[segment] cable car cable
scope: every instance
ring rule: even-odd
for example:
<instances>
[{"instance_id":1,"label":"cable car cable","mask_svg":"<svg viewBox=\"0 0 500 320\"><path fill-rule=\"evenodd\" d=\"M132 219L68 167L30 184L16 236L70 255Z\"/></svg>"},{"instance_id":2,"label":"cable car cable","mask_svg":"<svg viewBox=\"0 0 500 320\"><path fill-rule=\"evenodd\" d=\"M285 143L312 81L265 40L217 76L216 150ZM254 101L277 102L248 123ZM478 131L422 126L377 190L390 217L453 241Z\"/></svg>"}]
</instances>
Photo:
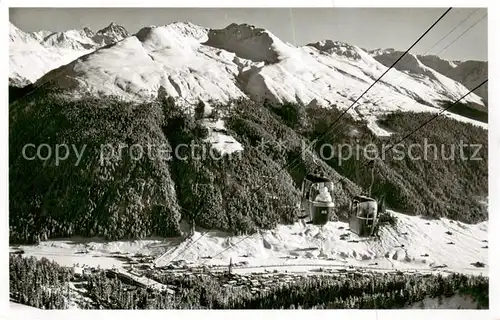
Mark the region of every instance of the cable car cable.
<instances>
[{"instance_id":1,"label":"cable car cable","mask_svg":"<svg viewBox=\"0 0 500 320\"><path fill-rule=\"evenodd\" d=\"M329 127L320 134L316 141L318 141L325 137L326 135L334 126L349 110L353 108L356 104L375 84L395 66L414 46L436 26L438 22L442 20L452 9L452 7L450 7L411 45L391 66L370 85L350 106L342 112L342 113ZM275 177L285 169L290 166L290 164L298 160L298 158L290 163L284 166L279 170L273 178ZM255 192L256 192L263 188L271 179L256 189Z\"/></svg>"},{"instance_id":2,"label":"cable car cable","mask_svg":"<svg viewBox=\"0 0 500 320\"><path fill-rule=\"evenodd\" d=\"M320 134L316 141L322 139L334 126L362 97L386 74L420 41L452 10L452 7L450 7L409 47L396 61L365 90L339 117L324 131ZM295 160L288 164L280 168L276 174L270 179L269 179L253 191L253 194L260 190L265 186L273 179L278 176L281 172L299 159L300 158L296 158ZM216 255L216 256L224 252L234 245L231 245ZM250 236L250 235L237 242L236 244L241 242ZM197 241L202 238L205 235L203 234ZM188 246L183 252L187 250L191 246ZM230 199L232 195L228 198Z\"/></svg>"},{"instance_id":3,"label":"cable car cable","mask_svg":"<svg viewBox=\"0 0 500 320\"><path fill-rule=\"evenodd\" d=\"M455 105L463 99L472 93L476 90L483 85L488 82L488 78L467 93L462 96L453 103L445 108L428 120L424 121L421 125L414 130L407 134L401 139L397 142L393 144L389 148L385 148L382 153L382 158L384 158L386 151L390 151L400 143L413 134L438 117L446 111ZM361 167L365 166L373 161L374 160L368 160L370 161L364 163ZM344 176L336 183L340 183L343 180L347 178ZM379 159L381 158L376 158Z\"/></svg>"},{"instance_id":4,"label":"cable car cable","mask_svg":"<svg viewBox=\"0 0 500 320\"><path fill-rule=\"evenodd\" d=\"M487 83L488 79L486 79L473 89L461 97L449 106L443 109L438 113L430 119L424 122L418 127L414 130L407 134L401 139L397 143L393 144L390 148L384 149L383 154L384 156L386 151L392 150L396 145L400 143L413 134L422 128L433 120L456 104L464 98L483 85ZM234 244L231 245L215 255L212 258L219 255L224 252L228 250L233 246L238 244L250 237L252 234L245 237ZM363 167L367 164L372 163L373 160L369 160L369 161L362 165ZM344 176L336 183L340 183L340 182L348 177Z\"/></svg>"},{"instance_id":5,"label":"cable car cable","mask_svg":"<svg viewBox=\"0 0 500 320\"><path fill-rule=\"evenodd\" d=\"M467 16L467 17L460 22L445 35L441 38L429 49L422 55L424 55L428 53L446 38L454 31L464 23L473 15L481 9L479 8L478 8ZM444 49L438 53L434 54L437 55L443 51L444 51ZM467 32L470 28L469 29L465 31Z\"/></svg>"},{"instance_id":6,"label":"cable car cable","mask_svg":"<svg viewBox=\"0 0 500 320\"><path fill-rule=\"evenodd\" d=\"M460 26L466 21L474 14L480 10L482 8L478 8L470 14L453 28L430 48L425 52L421 55L423 56L427 54L447 37ZM484 15L477 21L463 32L456 38L450 43L434 55L436 56L443 52L450 46L455 42L459 40L462 37L476 25L483 19L487 16L487 15L488 14ZM402 81L397 84L397 86L399 86L407 80L406 76ZM383 97L382 97L378 99L376 103L380 103L382 101ZM442 75L447 76L448 72ZM401 78L402 74L400 77L397 78Z\"/></svg>"},{"instance_id":7,"label":"cable car cable","mask_svg":"<svg viewBox=\"0 0 500 320\"><path fill-rule=\"evenodd\" d=\"M343 116L371 89L376 83L380 81L381 78L385 75L405 56L423 37L429 33L432 28L449 13L452 8L450 7L414 42L396 61L392 63L390 67L371 84L347 109L346 108L343 112L328 128L321 133L318 139L322 139L339 120Z\"/></svg>"},{"instance_id":8,"label":"cable car cable","mask_svg":"<svg viewBox=\"0 0 500 320\"><path fill-rule=\"evenodd\" d=\"M480 22L488 15L486 14L481 17L481 18L468 28L465 30L456 38L449 44L437 53L436 55L439 54L445 50L450 46L456 42L458 40L466 33L471 29L477 25Z\"/></svg>"}]
</instances>

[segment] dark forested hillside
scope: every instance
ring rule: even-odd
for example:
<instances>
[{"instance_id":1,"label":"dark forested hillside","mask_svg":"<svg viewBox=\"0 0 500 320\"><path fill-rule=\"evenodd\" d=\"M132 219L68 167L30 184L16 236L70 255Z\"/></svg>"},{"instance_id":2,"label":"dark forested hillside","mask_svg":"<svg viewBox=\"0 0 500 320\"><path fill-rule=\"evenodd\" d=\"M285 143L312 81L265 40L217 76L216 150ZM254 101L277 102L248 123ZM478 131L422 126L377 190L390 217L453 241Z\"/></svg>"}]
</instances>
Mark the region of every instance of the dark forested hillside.
<instances>
[{"instance_id":1,"label":"dark forested hillside","mask_svg":"<svg viewBox=\"0 0 500 320\"><path fill-rule=\"evenodd\" d=\"M179 221L184 219L202 227L245 233L272 227L278 223L290 223L295 220L301 179L307 172L319 171L336 181L337 216L342 219L347 217L346 208L351 196L369 187L372 170L351 158L339 163L338 156L324 161L313 151L304 151L303 146L312 141L341 114L336 108L305 107L293 104L273 105L247 101L233 101L230 106L217 106L213 117L223 116L228 133L243 145L244 150L237 156L225 156L218 160L209 158L165 159L155 156L156 148L162 145L172 149L181 144L194 142L209 147L205 141L207 131L199 114L187 112L185 107L176 106L171 98L157 102L135 103L109 98L68 99L57 93L36 93L20 99L10 105L9 167L10 211L10 238L12 242L34 242L52 237L77 235L86 236L102 236L111 239L178 235L180 231ZM481 152L482 161L444 160L440 159L429 161L398 160L376 161L372 194L376 196L385 195L388 207L414 214L448 217L469 222L487 219L487 213L479 201L487 196L487 131L449 119L439 118L406 140L404 144L430 142L451 145L462 141L483 145ZM373 135L362 121L355 121L346 114L324 141L333 144L352 144L359 140L360 145L389 143L396 141L432 115L399 113L389 116L380 123L395 133L390 139L381 139ZM83 154L80 159L72 148L64 161L46 160L27 160L21 155L26 144L53 146L66 144ZM137 150L129 150L131 145L153 146L153 156L137 157ZM103 149L109 154L112 150L116 156L102 158ZM357 180L355 167L361 167ZM33 156L37 149L32 148L29 155ZM286 170L279 170L288 163Z\"/></svg>"},{"instance_id":2,"label":"dark forested hillside","mask_svg":"<svg viewBox=\"0 0 500 320\"><path fill-rule=\"evenodd\" d=\"M357 123L344 116L343 123L327 135L323 140L334 145L347 143L358 144L361 150L371 150L366 146L370 145L383 160L376 160L371 165L369 156L365 159L362 151L359 162L354 156L349 159L340 161L338 155L334 155L327 163L340 173L355 180L365 190L369 188L373 177L372 195L376 197L385 196L388 207L404 212L432 217L446 217L472 223L487 220L487 211L482 203L488 194L488 132L481 128L445 117L438 117L411 135L406 136L432 118L434 114L400 112L391 114L378 123L394 134L388 138L381 138L374 135L361 123ZM339 111L333 109L311 110L313 125L309 132L304 133L312 140L339 116ZM349 136L353 127L357 129L356 137ZM321 144L317 146L318 153ZM358 167L358 177L355 176Z\"/></svg>"}]
</instances>

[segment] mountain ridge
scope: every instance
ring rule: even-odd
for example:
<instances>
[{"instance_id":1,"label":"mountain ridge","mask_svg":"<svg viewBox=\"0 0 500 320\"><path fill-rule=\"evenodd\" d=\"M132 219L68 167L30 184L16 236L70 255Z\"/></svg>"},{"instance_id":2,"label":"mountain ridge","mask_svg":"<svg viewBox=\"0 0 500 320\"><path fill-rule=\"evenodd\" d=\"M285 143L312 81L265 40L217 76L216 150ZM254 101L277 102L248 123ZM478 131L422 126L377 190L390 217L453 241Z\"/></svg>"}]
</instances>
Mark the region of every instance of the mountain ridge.
<instances>
[{"instance_id":1,"label":"mountain ridge","mask_svg":"<svg viewBox=\"0 0 500 320\"><path fill-rule=\"evenodd\" d=\"M60 32L56 32L44 30L33 32L23 32L10 21L10 28L9 32L10 38L10 67L9 82L11 86L21 87L27 84L34 82L46 73L70 62L103 46L114 43L128 36L126 29L113 23L95 33L87 27L80 29L73 29Z\"/></svg>"},{"instance_id":2,"label":"mountain ridge","mask_svg":"<svg viewBox=\"0 0 500 320\"><path fill-rule=\"evenodd\" d=\"M466 60L462 61L454 60L448 60L435 55L425 55L415 55L415 58L419 60L421 63L443 75L460 83L470 90L474 89L481 82L488 78L488 61L472 60ZM401 55L404 51L398 51L392 48L384 49L364 50L377 59L392 55ZM474 91L487 104L488 102L488 84L486 84ZM387 63L384 65L388 66L391 64Z\"/></svg>"},{"instance_id":3,"label":"mountain ridge","mask_svg":"<svg viewBox=\"0 0 500 320\"><path fill-rule=\"evenodd\" d=\"M245 98L282 103L286 102L327 106L335 105L342 109L348 106L399 56L400 52L393 49L381 49L369 51L340 41L324 40L297 47L282 41L268 30L250 25L233 23L222 29L210 29L187 22L176 22L165 25L144 27L131 36L122 26L112 23L95 33L87 28L57 33L40 32L31 34L24 33L11 24L11 43L22 42L33 44L32 51L40 49L39 60L46 60L45 53L54 61L37 72L24 75L22 58L16 52L16 44L11 49L11 61L22 60L11 65L11 83L26 84L41 75L34 83L35 88L46 84L71 90L76 95L114 95L130 100L149 100L165 94L189 106L202 101L210 106L211 102L227 102L233 99ZM468 89L458 81L444 75L422 62L418 56L410 53L382 78L379 82L360 102L353 115L368 121L375 132L386 134L376 124L378 118L388 113L396 111L436 112L440 110L444 102L453 101L467 93ZM486 106L482 98L472 92L464 101L480 108ZM451 113L445 114L454 118L484 126L470 119ZM12 66L21 65L20 72L13 71ZM55 56L51 54L53 50L59 50Z\"/></svg>"}]
</instances>

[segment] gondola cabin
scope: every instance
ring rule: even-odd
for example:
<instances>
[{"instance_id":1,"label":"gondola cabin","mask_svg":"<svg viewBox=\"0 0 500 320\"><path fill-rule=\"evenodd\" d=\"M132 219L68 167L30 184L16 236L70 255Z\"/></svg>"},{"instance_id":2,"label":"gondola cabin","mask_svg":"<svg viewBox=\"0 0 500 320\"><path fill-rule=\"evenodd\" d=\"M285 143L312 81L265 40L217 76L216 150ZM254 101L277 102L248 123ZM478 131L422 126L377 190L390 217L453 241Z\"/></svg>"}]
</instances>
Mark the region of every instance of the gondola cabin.
<instances>
[{"instance_id":1,"label":"gondola cabin","mask_svg":"<svg viewBox=\"0 0 500 320\"><path fill-rule=\"evenodd\" d=\"M324 225L329 221L334 209L333 185L332 181L325 177L309 174L304 178L302 185L302 191L301 208L302 214L299 218L304 219L308 219L307 223L317 225Z\"/></svg>"},{"instance_id":2,"label":"gondola cabin","mask_svg":"<svg viewBox=\"0 0 500 320\"><path fill-rule=\"evenodd\" d=\"M374 232L376 224L378 223L378 206L377 201L369 197L363 196L355 196L351 204L349 223L350 230L358 235L363 237L368 236L372 236Z\"/></svg>"}]
</instances>

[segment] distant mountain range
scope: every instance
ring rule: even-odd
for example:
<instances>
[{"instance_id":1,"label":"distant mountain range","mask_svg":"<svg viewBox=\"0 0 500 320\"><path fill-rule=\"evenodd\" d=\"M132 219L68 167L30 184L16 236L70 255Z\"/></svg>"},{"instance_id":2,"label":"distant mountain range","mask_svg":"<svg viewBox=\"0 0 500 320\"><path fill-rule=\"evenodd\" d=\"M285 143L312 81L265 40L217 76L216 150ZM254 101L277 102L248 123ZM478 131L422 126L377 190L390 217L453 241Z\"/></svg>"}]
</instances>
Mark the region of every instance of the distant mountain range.
<instances>
[{"instance_id":1,"label":"distant mountain range","mask_svg":"<svg viewBox=\"0 0 500 320\"><path fill-rule=\"evenodd\" d=\"M95 33L86 27L80 30L70 30L63 32L41 31L28 33L22 31L11 23L9 35L10 35L10 68L9 83L14 86L22 86L34 82L46 73L70 62L85 54L90 53L103 46L118 42L128 36L128 32L124 28L113 23Z\"/></svg>"},{"instance_id":2,"label":"distant mountain range","mask_svg":"<svg viewBox=\"0 0 500 320\"><path fill-rule=\"evenodd\" d=\"M54 86L69 89L76 95L116 95L128 100L148 100L167 95L188 103L215 101L227 101L234 98L266 99L277 102L289 101L305 104L346 106L353 102L401 53L391 49L366 51L350 44L330 40L326 40L298 47L285 43L269 31L246 24L232 24L223 29L213 30L184 21L167 25L146 27L131 36L124 28L113 23L95 33L87 28L62 32L42 31L27 33L10 24L10 84L17 87L33 82L35 87L49 82ZM487 75L487 62L452 62L436 57L409 54L360 100L355 112L370 122L375 120L380 114L396 110L425 110L440 107L444 101L456 100ZM487 87L469 96L463 102L483 107L487 101Z\"/></svg>"}]
</instances>

